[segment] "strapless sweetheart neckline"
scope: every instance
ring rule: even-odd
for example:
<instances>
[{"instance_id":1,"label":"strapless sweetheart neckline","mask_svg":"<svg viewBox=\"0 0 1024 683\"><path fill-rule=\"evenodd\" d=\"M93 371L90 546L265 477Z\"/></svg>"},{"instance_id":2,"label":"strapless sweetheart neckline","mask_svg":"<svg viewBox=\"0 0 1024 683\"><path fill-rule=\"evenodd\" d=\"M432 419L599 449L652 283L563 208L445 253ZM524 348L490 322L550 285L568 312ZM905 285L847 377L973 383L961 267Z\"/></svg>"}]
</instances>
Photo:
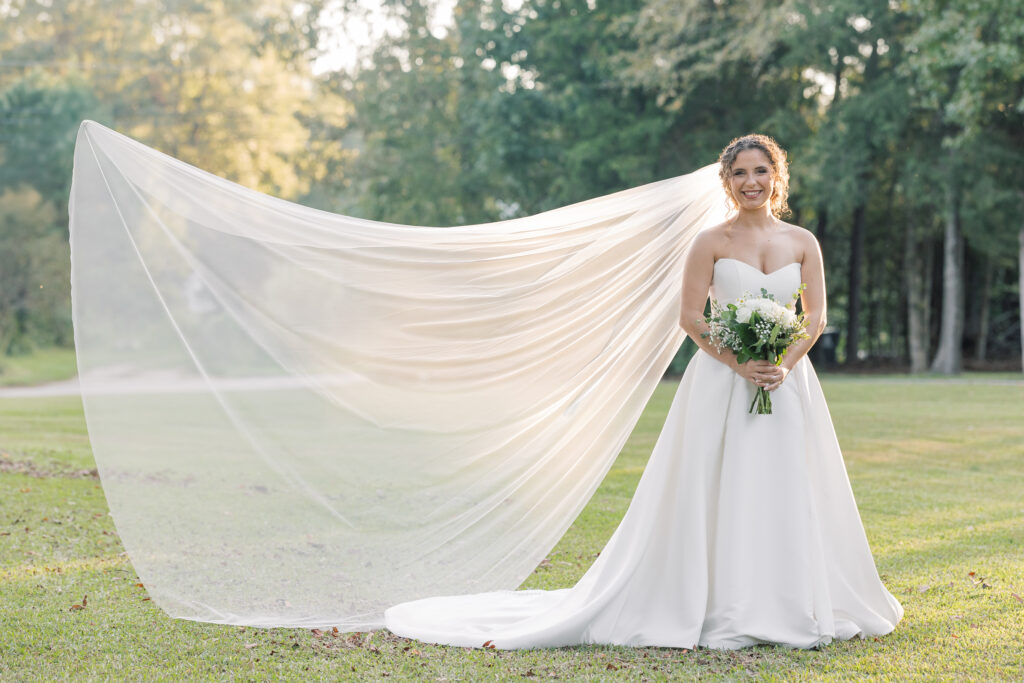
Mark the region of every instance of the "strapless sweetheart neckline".
<instances>
[{"instance_id":1,"label":"strapless sweetheart neckline","mask_svg":"<svg viewBox=\"0 0 1024 683\"><path fill-rule=\"evenodd\" d=\"M798 262L792 262L770 272L766 273L759 268L741 260L729 257L723 257L715 260L715 265L722 261L732 261L743 265L765 276L771 276L793 265L802 265Z\"/></svg>"}]
</instances>

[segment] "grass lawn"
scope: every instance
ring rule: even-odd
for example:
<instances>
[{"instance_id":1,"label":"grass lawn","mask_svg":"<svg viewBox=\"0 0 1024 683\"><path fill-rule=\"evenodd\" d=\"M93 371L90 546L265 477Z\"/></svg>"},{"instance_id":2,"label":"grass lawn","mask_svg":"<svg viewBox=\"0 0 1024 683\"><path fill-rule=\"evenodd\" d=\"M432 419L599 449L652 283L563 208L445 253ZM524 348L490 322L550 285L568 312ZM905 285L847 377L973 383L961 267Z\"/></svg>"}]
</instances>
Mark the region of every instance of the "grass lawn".
<instances>
[{"instance_id":1,"label":"grass lawn","mask_svg":"<svg viewBox=\"0 0 1024 683\"><path fill-rule=\"evenodd\" d=\"M145 595L116 535L92 461L78 398L0 399L0 680L106 679L401 680L732 680L750 677L771 680L1021 680L1024 675L1024 384L1009 376L994 382L907 381L903 378L825 377L824 385L868 536L883 580L906 608L905 620L886 638L836 642L816 652L763 647L731 652L597 646L515 652L439 647L399 638L384 631L319 636L307 630L270 630L220 626L168 619ZM585 571L621 519L661 426L676 385L663 382L605 482L563 540L523 587L569 587Z\"/></svg>"},{"instance_id":2,"label":"grass lawn","mask_svg":"<svg viewBox=\"0 0 1024 683\"><path fill-rule=\"evenodd\" d=\"M76 375L76 360L74 348L50 348L37 350L30 354L19 356L8 356L0 355L0 387L33 385L69 379Z\"/></svg>"}]
</instances>

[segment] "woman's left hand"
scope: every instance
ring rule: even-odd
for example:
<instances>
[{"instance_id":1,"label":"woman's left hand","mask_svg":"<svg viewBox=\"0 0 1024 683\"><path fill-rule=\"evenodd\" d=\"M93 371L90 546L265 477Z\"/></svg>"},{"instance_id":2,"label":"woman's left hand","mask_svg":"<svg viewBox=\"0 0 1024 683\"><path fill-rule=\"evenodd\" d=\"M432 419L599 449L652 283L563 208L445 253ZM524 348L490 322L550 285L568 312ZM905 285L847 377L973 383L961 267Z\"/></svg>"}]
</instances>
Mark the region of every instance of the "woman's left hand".
<instances>
[{"instance_id":1,"label":"woman's left hand","mask_svg":"<svg viewBox=\"0 0 1024 683\"><path fill-rule=\"evenodd\" d=\"M788 375L789 369L784 366L777 366L774 371L771 378L769 379L761 386L768 391L771 392L779 387Z\"/></svg>"}]
</instances>

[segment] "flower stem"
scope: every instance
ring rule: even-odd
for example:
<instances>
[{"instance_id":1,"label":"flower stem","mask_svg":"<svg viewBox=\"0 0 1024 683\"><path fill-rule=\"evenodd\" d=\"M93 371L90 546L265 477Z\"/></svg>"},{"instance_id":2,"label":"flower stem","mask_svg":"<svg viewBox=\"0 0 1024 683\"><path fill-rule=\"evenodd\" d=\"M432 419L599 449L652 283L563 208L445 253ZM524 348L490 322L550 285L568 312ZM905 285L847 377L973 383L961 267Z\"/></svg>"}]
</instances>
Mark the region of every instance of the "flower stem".
<instances>
[{"instance_id":1,"label":"flower stem","mask_svg":"<svg viewBox=\"0 0 1024 683\"><path fill-rule=\"evenodd\" d=\"M755 405L756 407L756 414L772 414L772 404L770 395L768 391L761 386L756 391L754 399L747 413L755 413Z\"/></svg>"}]
</instances>

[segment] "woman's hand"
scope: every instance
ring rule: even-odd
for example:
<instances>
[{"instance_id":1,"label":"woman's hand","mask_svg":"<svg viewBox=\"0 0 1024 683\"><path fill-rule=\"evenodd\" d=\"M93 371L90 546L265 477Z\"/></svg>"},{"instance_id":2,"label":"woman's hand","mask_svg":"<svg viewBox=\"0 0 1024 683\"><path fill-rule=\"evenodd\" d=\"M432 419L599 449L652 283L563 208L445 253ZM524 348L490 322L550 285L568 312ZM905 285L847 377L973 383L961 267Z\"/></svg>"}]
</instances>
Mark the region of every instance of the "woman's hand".
<instances>
[{"instance_id":1,"label":"woman's hand","mask_svg":"<svg viewBox=\"0 0 1024 683\"><path fill-rule=\"evenodd\" d=\"M765 387L767 391L771 392L779 387L788 375L789 368L782 366L773 366L775 372L774 373L773 377Z\"/></svg>"},{"instance_id":2,"label":"woman's hand","mask_svg":"<svg viewBox=\"0 0 1024 683\"><path fill-rule=\"evenodd\" d=\"M734 371L741 376L756 386L772 391L780 386L788 374L788 368L777 366L766 360L751 360L744 363L735 365Z\"/></svg>"}]
</instances>

